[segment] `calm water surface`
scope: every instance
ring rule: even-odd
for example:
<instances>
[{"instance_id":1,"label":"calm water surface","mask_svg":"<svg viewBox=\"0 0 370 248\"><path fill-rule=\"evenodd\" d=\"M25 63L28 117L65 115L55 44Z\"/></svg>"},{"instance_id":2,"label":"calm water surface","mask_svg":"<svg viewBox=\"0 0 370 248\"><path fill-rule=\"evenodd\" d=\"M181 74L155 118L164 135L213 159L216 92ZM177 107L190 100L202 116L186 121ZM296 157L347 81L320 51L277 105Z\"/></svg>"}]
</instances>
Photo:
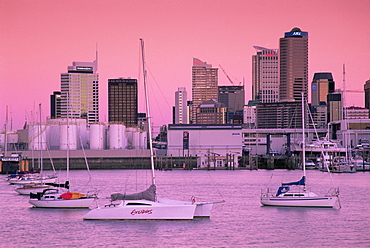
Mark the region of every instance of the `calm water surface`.
<instances>
[{"instance_id":1,"label":"calm water surface","mask_svg":"<svg viewBox=\"0 0 370 248\"><path fill-rule=\"evenodd\" d=\"M18 195L14 190L14 186L10 185L5 180L0 180L0 247L249 247L370 247L370 202L369 198L370 180L370 172L358 172L354 174L333 174L333 181L340 189L341 209L262 207L259 201L260 190L266 186L277 187L280 182L300 179L299 171L276 170L272 171L261 170L257 171L180 171L156 171L157 189L159 197L183 200L189 200L194 195L198 200L217 201L225 200L225 203L215 205L210 219L198 219L190 221L84 221L83 216L90 210L44 209L32 208L28 201L28 197ZM144 170L101 170L92 172L92 181L88 183L86 171L72 171L70 177L73 191L99 189L99 197L104 198L114 192L123 192L132 193L144 189L149 185L150 171ZM308 171L308 183L315 192L325 192L332 185L327 173L316 171ZM106 203L107 199L99 199L100 204ZM61 178L65 177L65 172L59 172Z\"/></svg>"}]
</instances>

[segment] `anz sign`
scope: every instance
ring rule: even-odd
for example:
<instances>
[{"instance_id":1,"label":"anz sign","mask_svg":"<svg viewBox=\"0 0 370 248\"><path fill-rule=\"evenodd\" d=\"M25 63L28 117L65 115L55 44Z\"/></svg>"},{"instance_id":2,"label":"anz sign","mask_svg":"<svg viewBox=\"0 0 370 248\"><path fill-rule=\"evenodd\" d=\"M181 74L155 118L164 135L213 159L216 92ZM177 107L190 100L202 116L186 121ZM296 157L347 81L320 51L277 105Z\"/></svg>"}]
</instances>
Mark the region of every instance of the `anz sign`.
<instances>
[{"instance_id":1,"label":"anz sign","mask_svg":"<svg viewBox=\"0 0 370 248\"><path fill-rule=\"evenodd\" d=\"M304 36L308 36L308 32L287 32L286 34L285 32L285 37L298 37L296 36L300 37Z\"/></svg>"}]
</instances>

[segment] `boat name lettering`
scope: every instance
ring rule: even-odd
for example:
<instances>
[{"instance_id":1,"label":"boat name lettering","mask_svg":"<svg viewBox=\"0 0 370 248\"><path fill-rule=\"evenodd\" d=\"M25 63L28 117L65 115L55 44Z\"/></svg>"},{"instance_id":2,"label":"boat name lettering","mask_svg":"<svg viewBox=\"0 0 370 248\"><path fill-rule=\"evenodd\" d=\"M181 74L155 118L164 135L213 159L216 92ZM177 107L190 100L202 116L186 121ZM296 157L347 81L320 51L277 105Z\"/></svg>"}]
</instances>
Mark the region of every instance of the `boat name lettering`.
<instances>
[{"instance_id":1,"label":"boat name lettering","mask_svg":"<svg viewBox=\"0 0 370 248\"><path fill-rule=\"evenodd\" d=\"M136 209L132 210L130 214L132 215L141 214L152 214L153 209L152 211L152 209L144 210L134 210Z\"/></svg>"}]
</instances>

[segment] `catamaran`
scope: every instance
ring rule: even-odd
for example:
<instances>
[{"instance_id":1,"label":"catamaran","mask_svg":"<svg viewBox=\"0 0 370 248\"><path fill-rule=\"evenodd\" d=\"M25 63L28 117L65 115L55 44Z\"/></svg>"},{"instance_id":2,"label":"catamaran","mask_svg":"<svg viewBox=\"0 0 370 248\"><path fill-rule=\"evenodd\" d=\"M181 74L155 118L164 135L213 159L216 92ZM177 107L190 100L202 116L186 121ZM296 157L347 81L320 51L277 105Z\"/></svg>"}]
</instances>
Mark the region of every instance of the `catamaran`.
<instances>
[{"instance_id":1,"label":"catamaran","mask_svg":"<svg viewBox=\"0 0 370 248\"><path fill-rule=\"evenodd\" d=\"M306 188L306 184L305 153L305 114L304 96L302 92L302 127L303 147L302 155L303 167L303 176L299 181L284 183L279 187L276 193L269 189L261 192L260 200L262 205L267 206L275 206L298 207L320 207L333 208L338 201L339 197L339 188L334 188L330 189L327 194L323 195L318 195ZM330 176L330 172L328 168L328 172Z\"/></svg>"},{"instance_id":2,"label":"catamaran","mask_svg":"<svg viewBox=\"0 0 370 248\"><path fill-rule=\"evenodd\" d=\"M148 93L148 89L146 79L146 72L144 58L144 43L143 39L140 39L141 45L143 72L143 77L146 102L146 108L148 123L148 128L151 166L151 176L152 184L148 189L142 192L130 195L118 193L110 195L111 203L93 209L84 216L84 220L124 220L128 219L143 220L191 220L195 217L209 217L210 215L213 203L211 202L182 201L157 198L156 185L154 169L154 155L152 141Z\"/></svg>"}]
</instances>

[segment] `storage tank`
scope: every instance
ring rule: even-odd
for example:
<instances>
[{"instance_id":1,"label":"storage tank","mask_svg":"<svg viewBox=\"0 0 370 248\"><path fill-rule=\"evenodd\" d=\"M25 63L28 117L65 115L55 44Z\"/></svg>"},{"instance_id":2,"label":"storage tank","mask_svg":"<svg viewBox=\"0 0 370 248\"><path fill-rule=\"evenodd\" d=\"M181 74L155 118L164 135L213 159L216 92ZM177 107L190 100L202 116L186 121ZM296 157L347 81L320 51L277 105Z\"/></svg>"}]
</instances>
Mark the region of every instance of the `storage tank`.
<instances>
[{"instance_id":1,"label":"storage tank","mask_svg":"<svg viewBox=\"0 0 370 248\"><path fill-rule=\"evenodd\" d=\"M133 130L132 137L132 145L133 149L139 149L140 139L140 129L136 128Z\"/></svg>"},{"instance_id":2,"label":"storage tank","mask_svg":"<svg viewBox=\"0 0 370 248\"><path fill-rule=\"evenodd\" d=\"M147 132L145 131L141 131L139 135L139 149L147 149Z\"/></svg>"},{"instance_id":3,"label":"storage tank","mask_svg":"<svg viewBox=\"0 0 370 248\"><path fill-rule=\"evenodd\" d=\"M60 144L60 124L58 123L49 123L47 127L47 138L48 146L50 150L59 150Z\"/></svg>"},{"instance_id":4,"label":"storage tank","mask_svg":"<svg viewBox=\"0 0 370 248\"><path fill-rule=\"evenodd\" d=\"M68 148L68 142L69 144L69 150L77 150L78 139L77 138L77 126L74 124L61 124L60 127L60 150L67 150Z\"/></svg>"},{"instance_id":5,"label":"storage tank","mask_svg":"<svg viewBox=\"0 0 370 248\"><path fill-rule=\"evenodd\" d=\"M103 150L105 146L105 125L101 124L91 124L90 127L89 135L90 143L90 150Z\"/></svg>"},{"instance_id":6,"label":"storage tank","mask_svg":"<svg viewBox=\"0 0 370 248\"><path fill-rule=\"evenodd\" d=\"M109 128L109 147L111 150L124 149L125 149L126 143L126 127L122 124L111 124Z\"/></svg>"},{"instance_id":7,"label":"storage tank","mask_svg":"<svg viewBox=\"0 0 370 248\"><path fill-rule=\"evenodd\" d=\"M47 143L46 126L44 125L34 124L28 126L28 136L29 150L47 150ZM8 134L8 139L9 139L10 136ZM9 140L8 141L8 143L11 143Z\"/></svg>"}]
</instances>

